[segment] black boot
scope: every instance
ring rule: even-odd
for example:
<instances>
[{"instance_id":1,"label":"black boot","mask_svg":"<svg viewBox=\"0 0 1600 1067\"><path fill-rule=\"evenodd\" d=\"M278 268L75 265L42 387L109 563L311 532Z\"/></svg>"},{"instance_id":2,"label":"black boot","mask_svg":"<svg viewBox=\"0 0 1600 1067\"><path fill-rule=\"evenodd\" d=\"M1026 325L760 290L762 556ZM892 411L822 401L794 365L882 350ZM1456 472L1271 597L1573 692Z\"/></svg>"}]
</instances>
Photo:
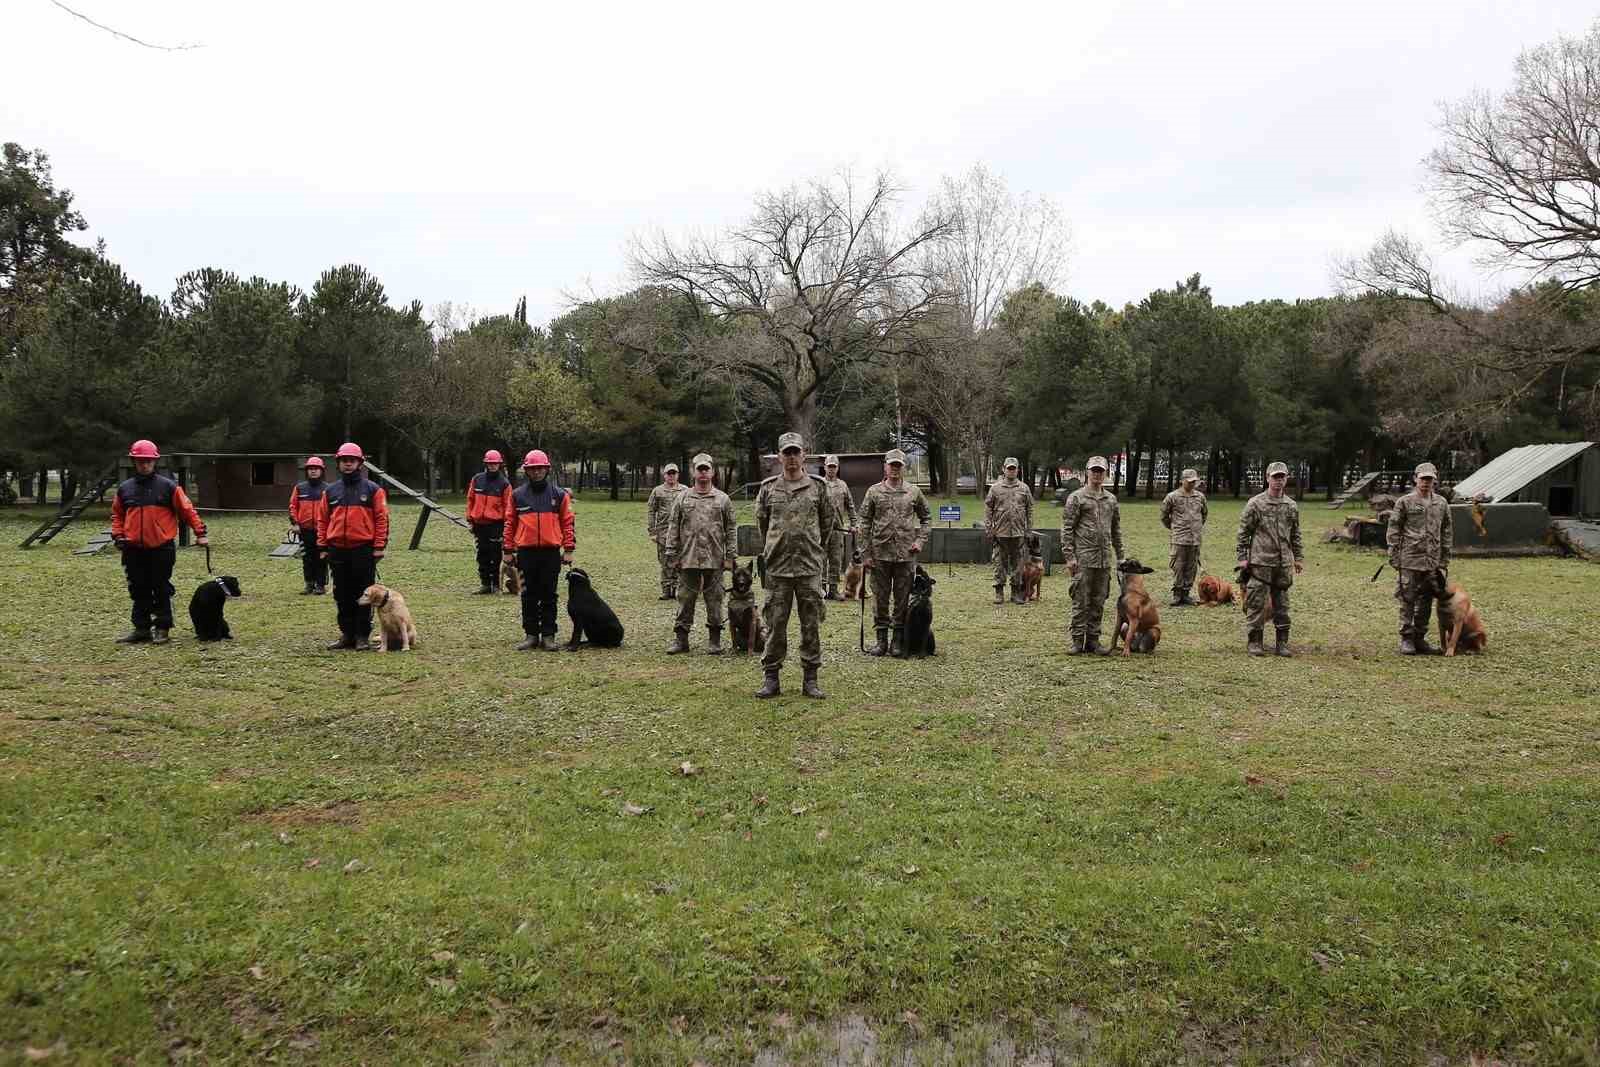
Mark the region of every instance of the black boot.
<instances>
[{"instance_id":1,"label":"black boot","mask_svg":"<svg viewBox=\"0 0 1600 1067\"><path fill-rule=\"evenodd\" d=\"M327 589L325 584L319 584L315 586L315 595L326 595Z\"/></svg>"},{"instance_id":2,"label":"black boot","mask_svg":"<svg viewBox=\"0 0 1600 1067\"><path fill-rule=\"evenodd\" d=\"M559 652L561 649L554 634L546 634L541 636L541 642L540 646L543 651L552 652Z\"/></svg>"},{"instance_id":3,"label":"black boot","mask_svg":"<svg viewBox=\"0 0 1600 1067\"><path fill-rule=\"evenodd\" d=\"M903 635L903 627L893 627L892 632L892 640L889 655L894 658L905 658L905 651Z\"/></svg>"},{"instance_id":4,"label":"black boot","mask_svg":"<svg viewBox=\"0 0 1600 1067\"><path fill-rule=\"evenodd\" d=\"M1247 643L1247 653L1252 656L1263 656L1265 653L1262 642L1263 640L1263 631L1260 629L1253 629L1248 632Z\"/></svg>"},{"instance_id":5,"label":"black boot","mask_svg":"<svg viewBox=\"0 0 1600 1067\"><path fill-rule=\"evenodd\" d=\"M876 644L866 650L867 655L881 657L887 654L888 650L887 636L888 632L887 628L877 628L876 631L877 640Z\"/></svg>"},{"instance_id":6,"label":"black boot","mask_svg":"<svg viewBox=\"0 0 1600 1067\"><path fill-rule=\"evenodd\" d=\"M817 677L818 667L803 667L803 674L802 695L808 698L815 699L825 699L825 695L818 685Z\"/></svg>"},{"instance_id":7,"label":"black boot","mask_svg":"<svg viewBox=\"0 0 1600 1067\"><path fill-rule=\"evenodd\" d=\"M314 595L316 591L315 583L309 581L305 581L303 589L299 595Z\"/></svg>"},{"instance_id":8,"label":"black boot","mask_svg":"<svg viewBox=\"0 0 1600 1067\"><path fill-rule=\"evenodd\" d=\"M1084 654L1086 650L1084 642L1081 638L1074 637L1070 637L1067 654L1071 656L1076 656Z\"/></svg>"},{"instance_id":9,"label":"black boot","mask_svg":"<svg viewBox=\"0 0 1600 1067\"><path fill-rule=\"evenodd\" d=\"M757 699L764 699L780 695L779 672L776 668L767 668L765 672L764 680L760 689L754 694Z\"/></svg>"},{"instance_id":10,"label":"black boot","mask_svg":"<svg viewBox=\"0 0 1600 1067\"><path fill-rule=\"evenodd\" d=\"M169 643L170 639L168 628L157 627L152 630L150 639L150 643L157 645L163 645Z\"/></svg>"},{"instance_id":11,"label":"black boot","mask_svg":"<svg viewBox=\"0 0 1600 1067\"><path fill-rule=\"evenodd\" d=\"M527 651L538 650L542 641L538 635L529 635L515 647L515 651Z\"/></svg>"},{"instance_id":12,"label":"black boot","mask_svg":"<svg viewBox=\"0 0 1600 1067\"><path fill-rule=\"evenodd\" d=\"M664 590L658 598L661 601L668 601L676 599L675 594L669 590Z\"/></svg>"},{"instance_id":13,"label":"black boot","mask_svg":"<svg viewBox=\"0 0 1600 1067\"><path fill-rule=\"evenodd\" d=\"M1011 603L1021 605L1026 603L1026 599L1023 594L1021 586L1013 583L1011 591Z\"/></svg>"},{"instance_id":14,"label":"black boot","mask_svg":"<svg viewBox=\"0 0 1600 1067\"><path fill-rule=\"evenodd\" d=\"M689 649L686 630L675 628L673 638L666 650L667 655L688 653Z\"/></svg>"},{"instance_id":15,"label":"black boot","mask_svg":"<svg viewBox=\"0 0 1600 1067\"><path fill-rule=\"evenodd\" d=\"M346 635L331 643L326 646L326 650L330 651L349 650L354 649L356 644L354 639L350 636Z\"/></svg>"},{"instance_id":16,"label":"black boot","mask_svg":"<svg viewBox=\"0 0 1600 1067\"><path fill-rule=\"evenodd\" d=\"M1085 653L1104 656L1110 654L1110 647L1102 647L1099 643L1099 634L1095 634L1086 636L1085 645Z\"/></svg>"},{"instance_id":17,"label":"black boot","mask_svg":"<svg viewBox=\"0 0 1600 1067\"><path fill-rule=\"evenodd\" d=\"M1285 626L1276 627L1276 640L1275 655L1279 657L1292 658L1294 654L1290 649L1289 638L1290 628Z\"/></svg>"},{"instance_id":18,"label":"black boot","mask_svg":"<svg viewBox=\"0 0 1600 1067\"><path fill-rule=\"evenodd\" d=\"M708 640L707 655L722 655L724 651L722 643L722 626L708 626Z\"/></svg>"},{"instance_id":19,"label":"black boot","mask_svg":"<svg viewBox=\"0 0 1600 1067\"><path fill-rule=\"evenodd\" d=\"M494 591L488 582L482 582L479 588L475 591L473 595L489 595Z\"/></svg>"},{"instance_id":20,"label":"black boot","mask_svg":"<svg viewBox=\"0 0 1600 1067\"><path fill-rule=\"evenodd\" d=\"M1414 641L1410 636L1403 636L1400 638L1398 652L1403 656L1413 656L1417 654L1418 650Z\"/></svg>"},{"instance_id":21,"label":"black boot","mask_svg":"<svg viewBox=\"0 0 1600 1067\"><path fill-rule=\"evenodd\" d=\"M116 639L115 643L122 644L130 644L149 643L151 640L151 633L149 629L145 628L136 628L127 634Z\"/></svg>"},{"instance_id":22,"label":"black boot","mask_svg":"<svg viewBox=\"0 0 1600 1067\"><path fill-rule=\"evenodd\" d=\"M365 652L373 650L369 637L364 636L355 639L353 647L353 650L360 652Z\"/></svg>"}]
</instances>

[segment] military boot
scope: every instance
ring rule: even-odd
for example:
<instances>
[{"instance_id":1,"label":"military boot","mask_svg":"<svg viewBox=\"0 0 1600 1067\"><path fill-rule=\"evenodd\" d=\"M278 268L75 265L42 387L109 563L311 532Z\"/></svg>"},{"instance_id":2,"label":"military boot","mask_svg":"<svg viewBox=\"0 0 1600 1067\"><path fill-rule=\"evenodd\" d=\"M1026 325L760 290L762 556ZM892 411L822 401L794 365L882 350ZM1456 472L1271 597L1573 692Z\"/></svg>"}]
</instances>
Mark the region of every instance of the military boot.
<instances>
[{"instance_id":1,"label":"military boot","mask_svg":"<svg viewBox=\"0 0 1600 1067\"><path fill-rule=\"evenodd\" d=\"M479 588L475 591L473 595L490 595L493 591L489 583L481 583Z\"/></svg>"},{"instance_id":2,"label":"military boot","mask_svg":"<svg viewBox=\"0 0 1600 1067\"><path fill-rule=\"evenodd\" d=\"M150 639L150 643L157 645L163 645L170 642L169 630L165 628L157 627L152 630Z\"/></svg>"},{"instance_id":3,"label":"military boot","mask_svg":"<svg viewBox=\"0 0 1600 1067\"><path fill-rule=\"evenodd\" d=\"M315 583L310 581L305 581L303 589L299 595L314 595L316 591Z\"/></svg>"},{"instance_id":4,"label":"military boot","mask_svg":"<svg viewBox=\"0 0 1600 1067\"><path fill-rule=\"evenodd\" d=\"M887 642L888 632L887 628L876 628L876 644L866 650L867 654L871 656L881 657L887 654L888 650L888 644Z\"/></svg>"},{"instance_id":5,"label":"military boot","mask_svg":"<svg viewBox=\"0 0 1600 1067\"><path fill-rule=\"evenodd\" d=\"M355 648L355 639L346 635L326 646L327 651L351 650Z\"/></svg>"},{"instance_id":6,"label":"military boot","mask_svg":"<svg viewBox=\"0 0 1600 1067\"><path fill-rule=\"evenodd\" d=\"M766 668L763 683L760 689L754 694L757 699L764 699L780 695L779 672L777 668Z\"/></svg>"},{"instance_id":7,"label":"military boot","mask_svg":"<svg viewBox=\"0 0 1600 1067\"><path fill-rule=\"evenodd\" d=\"M1276 627L1276 640L1275 655L1284 658L1291 658L1295 655L1290 648L1289 638L1290 628L1286 626Z\"/></svg>"},{"instance_id":8,"label":"military boot","mask_svg":"<svg viewBox=\"0 0 1600 1067\"><path fill-rule=\"evenodd\" d=\"M905 658L905 648L903 634L903 627L894 627L892 631L892 641L889 655L894 658Z\"/></svg>"},{"instance_id":9,"label":"military boot","mask_svg":"<svg viewBox=\"0 0 1600 1067\"><path fill-rule=\"evenodd\" d=\"M326 595L327 589L325 584L318 584L315 588L315 595Z\"/></svg>"},{"instance_id":10,"label":"military boot","mask_svg":"<svg viewBox=\"0 0 1600 1067\"><path fill-rule=\"evenodd\" d=\"M813 699L825 699L825 694L819 687L817 677L819 668L813 667L803 667L803 675L802 692L803 696Z\"/></svg>"},{"instance_id":11,"label":"military boot","mask_svg":"<svg viewBox=\"0 0 1600 1067\"><path fill-rule=\"evenodd\" d=\"M722 643L722 626L708 626L708 646L706 651L708 655L721 655L725 652Z\"/></svg>"},{"instance_id":12,"label":"military boot","mask_svg":"<svg viewBox=\"0 0 1600 1067\"><path fill-rule=\"evenodd\" d=\"M1021 605L1026 603L1020 584L1014 583L1011 588L1011 603Z\"/></svg>"},{"instance_id":13,"label":"military boot","mask_svg":"<svg viewBox=\"0 0 1600 1067\"><path fill-rule=\"evenodd\" d=\"M547 634L541 636L541 650L549 652L560 652L561 648L556 639L556 635L552 634Z\"/></svg>"},{"instance_id":14,"label":"military boot","mask_svg":"<svg viewBox=\"0 0 1600 1067\"><path fill-rule=\"evenodd\" d=\"M1084 641L1078 637L1074 636L1070 638L1067 654L1071 656L1076 656L1085 654L1085 648Z\"/></svg>"},{"instance_id":15,"label":"military boot","mask_svg":"<svg viewBox=\"0 0 1600 1067\"><path fill-rule=\"evenodd\" d=\"M993 604L998 605L1003 605L1006 601L1003 593L1004 583L994 584L994 597Z\"/></svg>"},{"instance_id":16,"label":"military boot","mask_svg":"<svg viewBox=\"0 0 1600 1067\"><path fill-rule=\"evenodd\" d=\"M1169 607L1177 607L1185 605L1188 601L1186 594L1182 592L1175 592L1169 602Z\"/></svg>"},{"instance_id":17,"label":"military boot","mask_svg":"<svg viewBox=\"0 0 1600 1067\"><path fill-rule=\"evenodd\" d=\"M675 600L676 598L675 592L670 589L664 589L658 599L658 600L663 601Z\"/></svg>"},{"instance_id":18,"label":"military boot","mask_svg":"<svg viewBox=\"0 0 1600 1067\"><path fill-rule=\"evenodd\" d=\"M373 650L369 637L364 637L355 638L353 650L360 652L365 652Z\"/></svg>"},{"instance_id":19,"label":"military boot","mask_svg":"<svg viewBox=\"0 0 1600 1067\"><path fill-rule=\"evenodd\" d=\"M1252 656L1263 656L1265 652L1263 645L1263 630L1258 628L1249 630L1247 641L1247 653Z\"/></svg>"},{"instance_id":20,"label":"military boot","mask_svg":"<svg viewBox=\"0 0 1600 1067\"><path fill-rule=\"evenodd\" d=\"M146 628L136 628L127 634L116 639L114 643L123 644L149 643L151 639L151 631Z\"/></svg>"},{"instance_id":21,"label":"military boot","mask_svg":"<svg viewBox=\"0 0 1600 1067\"><path fill-rule=\"evenodd\" d=\"M1399 643L1399 654L1406 656L1413 656L1418 654L1418 650L1412 637L1406 636L1401 636Z\"/></svg>"},{"instance_id":22,"label":"military boot","mask_svg":"<svg viewBox=\"0 0 1600 1067\"><path fill-rule=\"evenodd\" d=\"M1098 634L1086 636L1085 645L1085 653L1104 656L1110 654L1110 648L1101 646L1099 642L1099 638Z\"/></svg>"},{"instance_id":23,"label":"military boot","mask_svg":"<svg viewBox=\"0 0 1600 1067\"><path fill-rule=\"evenodd\" d=\"M541 642L539 635L529 635L515 647L515 651L530 651L539 649Z\"/></svg>"},{"instance_id":24,"label":"military boot","mask_svg":"<svg viewBox=\"0 0 1600 1067\"><path fill-rule=\"evenodd\" d=\"M669 655L686 653L690 650L687 638L687 630L675 628L673 638L665 652Z\"/></svg>"},{"instance_id":25,"label":"military boot","mask_svg":"<svg viewBox=\"0 0 1600 1067\"><path fill-rule=\"evenodd\" d=\"M1425 636L1419 635L1415 640L1415 654L1427 656L1436 655L1440 654L1442 650L1430 645L1427 641Z\"/></svg>"}]
</instances>

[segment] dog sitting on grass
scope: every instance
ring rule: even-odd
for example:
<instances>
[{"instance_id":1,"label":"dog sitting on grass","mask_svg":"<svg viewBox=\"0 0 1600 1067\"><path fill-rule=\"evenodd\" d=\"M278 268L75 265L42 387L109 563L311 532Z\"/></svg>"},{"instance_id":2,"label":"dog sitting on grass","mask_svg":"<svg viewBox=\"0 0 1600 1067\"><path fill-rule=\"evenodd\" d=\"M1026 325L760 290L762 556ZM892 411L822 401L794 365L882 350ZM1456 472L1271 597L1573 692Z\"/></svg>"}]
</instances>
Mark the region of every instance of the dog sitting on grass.
<instances>
[{"instance_id":1,"label":"dog sitting on grass","mask_svg":"<svg viewBox=\"0 0 1600 1067\"><path fill-rule=\"evenodd\" d=\"M1486 650L1487 634L1481 617L1465 590L1456 582L1446 583L1442 572L1436 572L1433 579L1436 592L1440 639L1444 656L1455 656L1457 652L1480 654ZM1442 593L1436 590L1439 586L1444 586Z\"/></svg>"},{"instance_id":2,"label":"dog sitting on grass","mask_svg":"<svg viewBox=\"0 0 1600 1067\"><path fill-rule=\"evenodd\" d=\"M622 644L624 637L624 627L614 612L593 588L589 575L583 569L573 568L567 574L568 590L567 611L571 625L571 636L566 646L566 651L575 652L585 641L592 646L614 648Z\"/></svg>"},{"instance_id":3,"label":"dog sitting on grass","mask_svg":"<svg viewBox=\"0 0 1600 1067\"><path fill-rule=\"evenodd\" d=\"M1022 567L1023 593L1025 601L1038 601L1041 597L1041 587L1044 570L1044 561L1041 537L1037 532L1030 532L1025 539L1027 555Z\"/></svg>"},{"instance_id":4,"label":"dog sitting on grass","mask_svg":"<svg viewBox=\"0 0 1600 1067\"><path fill-rule=\"evenodd\" d=\"M855 600L864 593L863 582L864 570L858 555L846 570L843 582L843 591L842 596L844 600Z\"/></svg>"},{"instance_id":5,"label":"dog sitting on grass","mask_svg":"<svg viewBox=\"0 0 1600 1067\"><path fill-rule=\"evenodd\" d=\"M936 643L933 628L932 590L936 582L922 566L918 564L911 580L903 648L903 658L934 656Z\"/></svg>"},{"instance_id":6,"label":"dog sitting on grass","mask_svg":"<svg viewBox=\"0 0 1600 1067\"><path fill-rule=\"evenodd\" d=\"M408 651L416 647L418 636L414 621L403 597L397 592L381 584L373 584L366 588L357 601L360 606L373 608L376 621L377 639L374 647L375 651Z\"/></svg>"},{"instance_id":7,"label":"dog sitting on grass","mask_svg":"<svg viewBox=\"0 0 1600 1067\"><path fill-rule=\"evenodd\" d=\"M1123 646L1123 655L1127 656L1132 652L1153 653L1161 638L1159 614L1154 601L1145 590L1143 575L1153 573L1153 569L1129 557L1117 567L1121 592L1118 599L1115 629L1110 650L1114 653L1120 640Z\"/></svg>"},{"instance_id":8,"label":"dog sitting on grass","mask_svg":"<svg viewBox=\"0 0 1600 1067\"><path fill-rule=\"evenodd\" d=\"M760 612L757 608L753 591L754 577L753 565L735 567L732 576L732 589L727 602L727 613L731 634L733 651L737 654L758 653L764 651L765 635Z\"/></svg>"},{"instance_id":9,"label":"dog sitting on grass","mask_svg":"<svg viewBox=\"0 0 1600 1067\"><path fill-rule=\"evenodd\" d=\"M232 634L224 615L225 604L228 599L243 596L238 579L233 576L219 576L199 585L189 603L189 615L199 641L206 642L232 639Z\"/></svg>"}]
</instances>

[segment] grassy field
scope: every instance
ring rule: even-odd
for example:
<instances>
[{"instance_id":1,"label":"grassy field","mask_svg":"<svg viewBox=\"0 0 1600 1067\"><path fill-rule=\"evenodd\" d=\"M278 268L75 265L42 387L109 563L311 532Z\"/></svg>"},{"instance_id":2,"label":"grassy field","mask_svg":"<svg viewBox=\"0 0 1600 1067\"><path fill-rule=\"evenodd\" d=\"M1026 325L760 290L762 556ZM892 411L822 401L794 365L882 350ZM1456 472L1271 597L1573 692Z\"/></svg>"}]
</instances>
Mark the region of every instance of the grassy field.
<instances>
[{"instance_id":1,"label":"grassy field","mask_svg":"<svg viewBox=\"0 0 1600 1067\"><path fill-rule=\"evenodd\" d=\"M197 646L181 609L205 568L198 551L179 554L180 626L170 647L115 647L128 607L116 560L70 555L99 525L82 522L42 550L15 550L36 516L0 513L0 1062L440 1062L687 1063L938 1062L1445 1062L1600 1062L1599 567L1563 560L1461 560L1453 570L1483 608L1492 643L1485 658L1401 660L1396 654L1391 580L1367 581L1380 556L1315 543L1296 595L1295 661L1247 659L1236 611L1163 608L1165 639L1156 657L1066 658L1066 572L1047 577L1041 604L992 607L986 568L937 569L939 658L905 663L860 656L855 612L834 604L825 625L824 701L750 699L761 673L752 659L662 656L671 628L637 503L579 500L579 558L629 628L622 651L519 655L516 600L466 596L476 585L469 537L435 520L421 552L395 551L382 567L416 612L422 647L411 655L330 654L332 599L298 597L298 563L267 560L280 521L227 517L213 524L217 572L239 575L248 598L229 605L236 642ZM1166 562L1155 506L1124 507L1130 554ZM1226 571L1239 504L1219 501L1204 561ZM1308 542L1332 513L1306 508Z\"/></svg>"}]
</instances>

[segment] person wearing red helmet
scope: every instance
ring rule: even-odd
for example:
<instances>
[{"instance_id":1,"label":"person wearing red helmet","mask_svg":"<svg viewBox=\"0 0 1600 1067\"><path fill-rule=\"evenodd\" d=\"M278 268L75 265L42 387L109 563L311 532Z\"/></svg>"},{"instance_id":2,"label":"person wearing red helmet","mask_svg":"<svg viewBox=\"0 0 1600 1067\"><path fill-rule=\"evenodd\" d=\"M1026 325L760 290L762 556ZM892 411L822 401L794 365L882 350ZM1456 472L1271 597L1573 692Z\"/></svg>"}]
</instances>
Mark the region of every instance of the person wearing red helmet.
<instances>
[{"instance_id":1,"label":"person wearing red helmet","mask_svg":"<svg viewBox=\"0 0 1600 1067\"><path fill-rule=\"evenodd\" d=\"M154 442L142 439L133 443L128 454L133 460L136 475L120 483L112 503L111 536L120 551L132 607L132 631L116 641L122 644L167 644L172 626L171 579L176 557L176 540L180 522L188 524L197 536L197 545L207 545L207 528L177 481L154 472L160 454Z\"/></svg>"},{"instance_id":2,"label":"person wearing red helmet","mask_svg":"<svg viewBox=\"0 0 1600 1067\"><path fill-rule=\"evenodd\" d=\"M524 462L525 479L512 495L512 507L506 515L503 538L506 549L514 553L523 578L521 598L522 623L526 639L516 646L519 651L536 650L557 651L557 583L562 563L570 563L575 545L575 521L570 492L555 485L550 476L550 462L543 450L535 449L527 453Z\"/></svg>"},{"instance_id":3,"label":"person wearing red helmet","mask_svg":"<svg viewBox=\"0 0 1600 1067\"><path fill-rule=\"evenodd\" d=\"M503 456L498 450L490 449L483 455L484 470L473 477L467 489L467 517L477 544L477 561L480 584L477 595L490 595L499 591L505 519L512 506L513 486L503 470Z\"/></svg>"},{"instance_id":4,"label":"person wearing red helmet","mask_svg":"<svg viewBox=\"0 0 1600 1067\"><path fill-rule=\"evenodd\" d=\"M319 456L310 456L303 465L307 478L292 488L289 503L290 522L297 530L303 548L302 565L305 586L301 595L325 594L326 590L328 565L321 552L316 533L316 520L318 505L327 487L323 479L324 465Z\"/></svg>"},{"instance_id":5,"label":"person wearing red helmet","mask_svg":"<svg viewBox=\"0 0 1600 1067\"><path fill-rule=\"evenodd\" d=\"M346 442L335 454L341 478L326 488L317 508L316 539L332 573L340 639L327 646L330 651L349 649L368 651L372 626L372 608L360 606L359 597L376 579L377 562L385 553L389 528L386 490L367 479L363 468L364 454L358 445Z\"/></svg>"}]
</instances>

